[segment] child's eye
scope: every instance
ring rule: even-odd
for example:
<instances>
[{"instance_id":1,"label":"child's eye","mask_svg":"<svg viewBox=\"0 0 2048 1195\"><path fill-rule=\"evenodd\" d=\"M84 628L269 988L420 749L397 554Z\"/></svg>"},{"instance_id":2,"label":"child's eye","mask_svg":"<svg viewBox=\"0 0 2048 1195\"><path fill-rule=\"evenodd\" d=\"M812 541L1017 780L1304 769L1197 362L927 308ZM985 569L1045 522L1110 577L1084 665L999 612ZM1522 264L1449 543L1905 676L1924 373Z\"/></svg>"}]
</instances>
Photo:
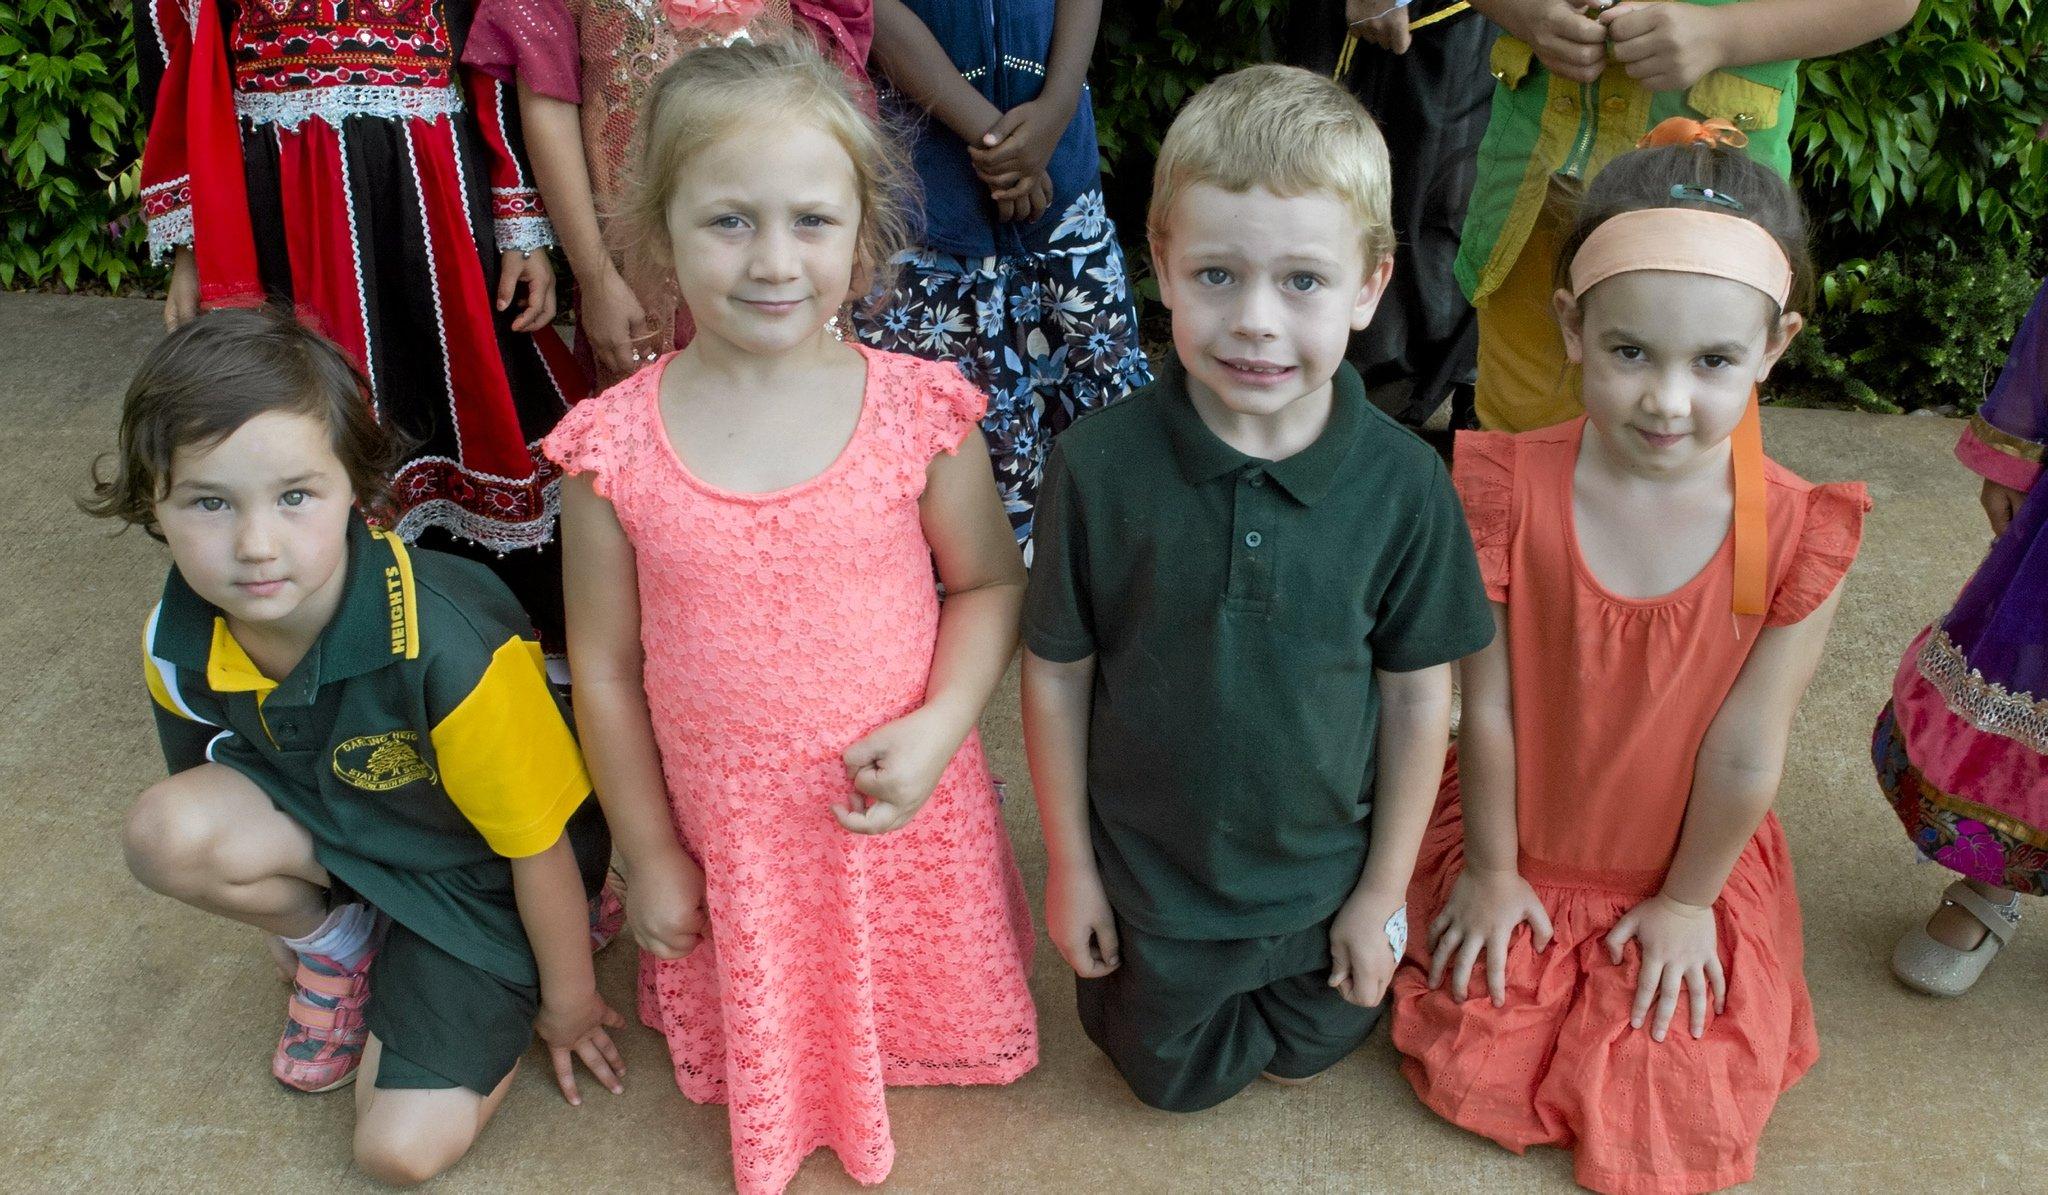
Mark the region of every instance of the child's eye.
<instances>
[{"instance_id":1,"label":"child's eye","mask_svg":"<svg viewBox=\"0 0 2048 1195\"><path fill-rule=\"evenodd\" d=\"M743 218L735 214L727 214L714 218L709 226L723 230L737 230L746 226Z\"/></svg>"},{"instance_id":2,"label":"child's eye","mask_svg":"<svg viewBox=\"0 0 2048 1195\"><path fill-rule=\"evenodd\" d=\"M826 216L815 214L807 214L797 218L797 226L804 228L819 228L831 226L837 222Z\"/></svg>"},{"instance_id":3,"label":"child's eye","mask_svg":"<svg viewBox=\"0 0 2048 1195\"><path fill-rule=\"evenodd\" d=\"M1631 345L1622 345L1616 347L1613 351L1616 356L1625 361L1638 361L1643 359L1643 353L1639 347Z\"/></svg>"},{"instance_id":4,"label":"child's eye","mask_svg":"<svg viewBox=\"0 0 2048 1195\"><path fill-rule=\"evenodd\" d=\"M1719 370L1733 363L1728 358L1717 354L1708 354L1700 357L1700 364L1710 370Z\"/></svg>"},{"instance_id":5,"label":"child's eye","mask_svg":"<svg viewBox=\"0 0 2048 1195\"><path fill-rule=\"evenodd\" d=\"M226 509L227 504L224 499L213 496L205 496L194 499L192 505L202 511L212 513Z\"/></svg>"},{"instance_id":6,"label":"child's eye","mask_svg":"<svg viewBox=\"0 0 2048 1195\"><path fill-rule=\"evenodd\" d=\"M1197 281L1205 285L1214 286L1226 285L1232 280L1229 271L1218 267L1207 267L1197 271L1195 275Z\"/></svg>"},{"instance_id":7,"label":"child's eye","mask_svg":"<svg viewBox=\"0 0 2048 1195\"><path fill-rule=\"evenodd\" d=\"M1311 293L1322 285L1322 279L1312 273L1300 272L1291 275L1285 280L1284 285L1288 290L1302 294Z\"/></svg>"},{"instance_id":8,"label":"child's eye","mask_svg":"<svg viewBox=\"0 0 2048 1195\"><path fill-rule=\"evenodd\" d=\"M280 498L280 502L289 507L299 507L312 496L302 488L286 491Z\"/></svg>"}]
</instances>

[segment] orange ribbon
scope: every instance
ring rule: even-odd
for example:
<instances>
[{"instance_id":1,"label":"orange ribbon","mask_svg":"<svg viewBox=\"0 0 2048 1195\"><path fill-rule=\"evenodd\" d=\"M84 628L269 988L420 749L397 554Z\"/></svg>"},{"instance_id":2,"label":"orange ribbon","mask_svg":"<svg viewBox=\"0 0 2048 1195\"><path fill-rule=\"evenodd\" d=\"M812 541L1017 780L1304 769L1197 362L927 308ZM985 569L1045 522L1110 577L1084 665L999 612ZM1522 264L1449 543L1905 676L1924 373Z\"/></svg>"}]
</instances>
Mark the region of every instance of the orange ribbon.
<instances>
[{"instance_id":1,"label":"orange ribbon","mask_svg":"<svg viewBox=\"0 0 2048 1195\"><path fill-rule=\"evenodd\" d=\"M1674 116L1666 119L1643 135L1637 142L1637 148L1704 144L1718 148L1741 149L1749 142L1746 133L1726 119L1715 117L1703 121L1681 116Z\"/></svg>"},{"instance_id":2,"label":"orange ribbon","mask_svg":"<svg viewBox=\"0 0 2048 1195\"><path fill-rule=\"evenodd\" d=\"M1737 615L1765 615L1767 608L1768 553L1763 445L1758 394L1754 386L1747 406L1731 437L1733 485L1733 612Z\"/></svg>"}]
</instances>

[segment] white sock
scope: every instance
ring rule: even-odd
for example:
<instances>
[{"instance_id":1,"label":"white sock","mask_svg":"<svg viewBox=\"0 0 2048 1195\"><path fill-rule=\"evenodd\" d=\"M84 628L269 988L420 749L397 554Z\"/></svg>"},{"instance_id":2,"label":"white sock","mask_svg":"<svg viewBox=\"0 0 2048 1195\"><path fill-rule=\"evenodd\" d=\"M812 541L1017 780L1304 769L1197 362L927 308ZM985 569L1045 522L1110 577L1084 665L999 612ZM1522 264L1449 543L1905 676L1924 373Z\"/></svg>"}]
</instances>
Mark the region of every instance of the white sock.
<instances>
[{"instance_id":1,"label":"white sock","mask_svg":"<svg viewBox=\"0 0 2048 1195\"><path fill-rule=\"evenodd\" d=\"M353 968L369 950L376 923L376 911L364 902L354 902L333 909L317 928L301 938L282 937L286 945L302 956L311 954L327 957L346 968Z\"/></svg>"}]
</instances>

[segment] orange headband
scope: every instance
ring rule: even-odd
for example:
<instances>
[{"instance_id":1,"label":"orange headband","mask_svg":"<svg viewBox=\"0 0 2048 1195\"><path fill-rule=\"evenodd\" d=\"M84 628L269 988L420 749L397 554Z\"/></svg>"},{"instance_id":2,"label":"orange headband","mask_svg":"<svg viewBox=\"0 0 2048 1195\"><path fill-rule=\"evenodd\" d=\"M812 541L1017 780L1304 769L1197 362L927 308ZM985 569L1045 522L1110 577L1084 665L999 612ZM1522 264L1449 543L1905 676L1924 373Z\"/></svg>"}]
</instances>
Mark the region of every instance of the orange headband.
<instances>
[{"instance_id":1,"label":"orange headband","mask_svg":"<svg viewBox=\"0 0 2048 1195\"><path fill-rule=\"evenodd\" d=\"M1789 298L1793 280L1790 262L1776 239L1758 223L1734 214L1685 207L1657 207L1625 212L1604 221L1587 236L1573 258L1569 272L1572 295L1579 297L1596 284L1620 273L1656 270L1712 275L1747 284L1771 297L1782 311ZM1711 201L1712 192L1701 192Z\"/></svg>"}]
</instances>

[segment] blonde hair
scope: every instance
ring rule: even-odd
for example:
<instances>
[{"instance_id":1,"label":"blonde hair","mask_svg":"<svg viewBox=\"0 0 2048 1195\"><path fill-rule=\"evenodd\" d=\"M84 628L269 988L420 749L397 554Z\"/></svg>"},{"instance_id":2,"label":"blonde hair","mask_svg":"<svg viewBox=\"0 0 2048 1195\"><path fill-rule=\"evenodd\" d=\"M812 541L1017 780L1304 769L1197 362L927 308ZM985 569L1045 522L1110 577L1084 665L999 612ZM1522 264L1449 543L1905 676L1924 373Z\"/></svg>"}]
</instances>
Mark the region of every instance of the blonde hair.
<instances>
[{"instance_id":1,"label":"blonde hair","mask_svg":"<svg viewBox=\"0 0 2048 1195\"><path fill-rule=\"evenodd\" d=\"M885 290L894 254L907 243L912 176L899 143L880 129L855 97L845 75L802 38L769 42L706 46L686 53L658 77L642 117L642 146L613 225L614 240L631 277L672 285L673 249L666 217L682 169L698 154L744 125L772 127L791 122L812 122L838 141L852 162L861 215L856 239L855 292Z\"/></svg>"},{"instance_id":2,"label":"blonde hair","mask_svg":"<svg viewBox=\"0 0 2048 1195\"><path fill-rule=\"evenodd\" d=\"M1149 235L1156 244L1170 236L1169 216L1174 202L1188 186L1203 182L1237 194L1260 186L1288 198L1322 190L1336 196L1357 218L1368 272L1393 251L1390 166L1385 142L1374 120L1354 97L1332 80L1296 67L1262 63L1225 75L1203 88L1173 120L1158 155L1147 221Z\"/></svg>"}]
</instances>

